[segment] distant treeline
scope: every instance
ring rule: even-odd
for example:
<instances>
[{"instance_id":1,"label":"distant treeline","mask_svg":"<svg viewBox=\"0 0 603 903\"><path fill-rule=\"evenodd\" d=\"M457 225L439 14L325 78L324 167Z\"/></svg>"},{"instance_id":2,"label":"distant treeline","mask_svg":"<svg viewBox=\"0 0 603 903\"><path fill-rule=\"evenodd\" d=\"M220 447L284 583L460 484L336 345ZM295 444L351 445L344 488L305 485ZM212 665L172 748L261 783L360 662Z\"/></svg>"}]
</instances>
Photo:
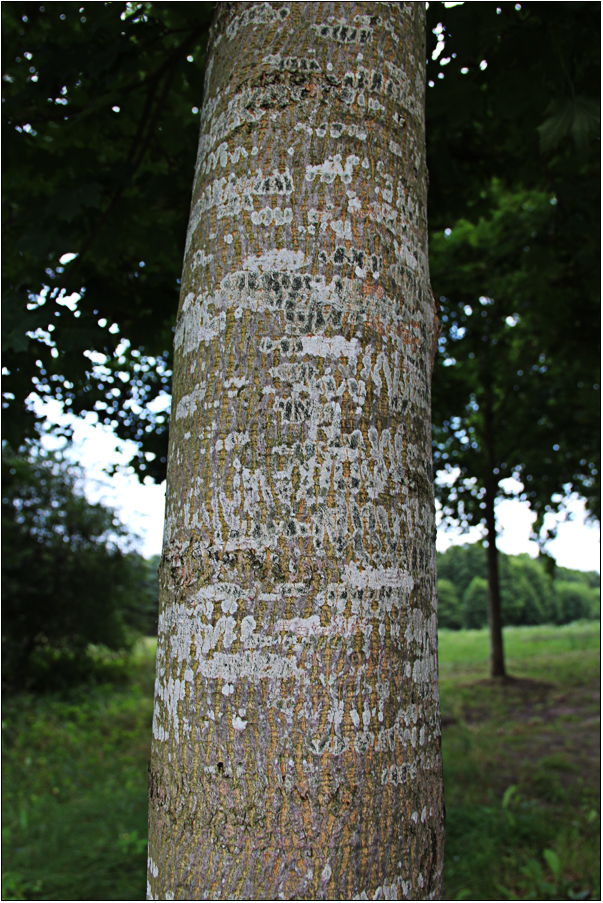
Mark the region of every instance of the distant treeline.
<instances>
[{"instance_id":1,"label":"distant treeline","mask_svg":"<svg viewBox=\"0 0 603 903\"><path fill-rule=\"evenodd\" d=\"M21 449L18 455L5 445L2 450L2 547L1 576L2 614L2 692L6 693L68 685L92 674L98 659L94 646L119 656L131 649L139 636L156 634L158 605L157 569L160 557L147 560L127 547L133 545L114 511L102 504L89 502L83 490L83 474L75 465L41 449Z\"/></svg>"},{"instance_id":2,"label":"distant treeline","mask_svg":"<svg viewBox=\"0 0 603 903\"><path fill-rule=\"evenodd\" d=\"M585 572L559 567L546 555L533 560L527 554L512 556L500 553L499 564L503 620L505 625L563 624L582 619L596 619L600 617L600 576L596 571ZM439 609L439 628L457 629L480 629L488 624L488 591L485 550L480 543L450 547L446 552L437 554Z\"/></svg>"}]
</instances>

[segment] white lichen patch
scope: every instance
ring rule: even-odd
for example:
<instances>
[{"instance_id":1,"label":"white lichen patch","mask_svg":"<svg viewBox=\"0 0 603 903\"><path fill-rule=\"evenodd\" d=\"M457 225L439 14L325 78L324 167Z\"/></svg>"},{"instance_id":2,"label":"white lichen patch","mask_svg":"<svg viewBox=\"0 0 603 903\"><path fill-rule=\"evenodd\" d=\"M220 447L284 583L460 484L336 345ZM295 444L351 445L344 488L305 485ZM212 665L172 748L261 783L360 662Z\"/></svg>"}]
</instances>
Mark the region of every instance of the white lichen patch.
<instances>
[{"instance_id":1,"label":"white lichen patch","mask_svg":"<svg viewBox=\"0 0 603 903\"><path fill-rule=\"evenodd\" d=\"M233 684L237 679L245 678L255 680L269 679L278 681L304 676L304 671L297 664L295 658L271 653L260 653L254 650L247 650L240 653L229 654L223 653L216 653L210 658L203 658L199 661L197 666L199 674L206 678L224 680Z\"/></svg>"},{"instance_id":2,"label":"white lichen patch","mask_svg":"<svg viewBox=\"0 0 603 903\"><path fill-rule=\"evenodd\" d=\"M195 252L191 264L193 271L199 268L207 266L214 258L214 254L207 254L202 250Z\"/></svg>"},{"instance_id":3,"label":"white lichen patch","mask_svg":"<svg viewBox=\"0 0 603 903\"><path fill-rule=\"evenodd\" d=\"M216 439L214 446L215 451L218 452L224 449L229 452L233 450L242 448L251 441L249 432L247 430L243 431L234 431L229 433L222 439ZM238 386L239 380L233 379L233 384L236 388L229 391L228 394L236 395L238 389L245 385L246 381L241 380ZM225 382L225 388L228 388L227 384Z\"/></svg>"},{"instance_id":4,"label":"white lichen patch","mask_svg":"<svg viewBox=\"0 0 603 903\"><path fill-rule=\"evenodd\" d=\"M195 415L200 404L205 397L207 389L206 384L202 383L189 394L182 397L176 408L176 420L178 420Z\"/></svg>"},{"instance_id":5,"label":"white lichen patch","mask_svg":"<svg viewBox=\"0 0 603 903\"><path fill-rule=\"evenodd\" d=\"M329 157L320 164L310 164L306 165L305 178L307 182L312 182L317 179L326 184L331 184L338 178L345 184L350 184L352 181L355 167L360 163L360 158L354 154L348 155L344 163L342 163L342 154L336 154Z\"/></svg>"},{"instance_id":6,"label":"white lichen patch","mask_svg":"<svg viewBox=\"0 0 603 903\"><path fill-rule=\"evenodd\" d=\"M327 337L320 335L301 336L302 349L300 353L304 355L310 355L325 358L336 358L341 356L347 358L350 363L355 363L360 350L360 342L355 338L348 340L343 336L339 335Z\"/></svg>"},{"instance_id":7,"label":"white lichen patch","mask_svg":"<svg viewBox=\"0 0 603 903\"><path fill-rule=\"evenodd\" d=\"M175 678L170 675L166 682L156 684L156 702L162 702L165 712L165 718L159 719L157 705L155 706L153 722L153 736L160 741L172 734L178 742L181 730L184 735L190 733L191 727L190 723L186 718L182 718L182 705L186 700L186 688L192 679L192 672L188 672L186 679Z\"/></svg>"},{"instance_id":8,"label":"white lichen patch","mask_svg":"<svg viewBox=\"0 0 603 903\"><path fill-rule=\"evenodd\" d=\"M265 207L258 211L254 210L251 214L251 219L254 224L268 226L272 225L279 226L288 225L293 222L293 212L291 206L283 209L279 207L275 208Z\"/></svg>"},{"instance_id":9,"label":"white lichen patch","mask_svg":"<svg viewBox=\"0 0 603 903\"><path fill-rule=\"evenodd\" d=\"M317 36L325 40L343 44L357 44L362 47L373 40L373 29L367 25L349 25L345 19L334 25L325 23L317 24L312 24L311 28L315 31Z\"/></svg>"},{"instance_id":10,"label":"white lichen patch","mask_svg":"<svg viewBox=\"0 0 603 903\"><path fill-rule=\"evenodd\" d=\"M226 314L224 310L216 314L210 311L209 305L203 299L200 303L191 292L186 298L176 327L174 341L176 349L182 348L184 353L188 353L194 350L202 343L207 343L222 333L226 327Z\"/></svg>"},{"instance_id":11,"label":"white lichen patch","mask_svg":"<svg viewBox=\"0 0 603 903\"><path fill-rule=\"evenodd\" d=\"M381 776L381 783L386 784L401 785L406 783L410 776L410 765L406 763L401 764L394 764L383 769Z\"/></svg>"},{"instance_id":12,"label":"white lichen patch","mask_svg":"<svg viewBox=\"0 0 603 903\"><path fill-rule=\"evenodd\" d=\"M384 332L390 335L390 341L401 348L405 345L404 338L411 328L404 318L395 299L382 291L366 296L359 291L359 280L343 274L329 279L318 273L309 271L309 259L300 251L274 248L257 255L249 255L241 262L242 266L222 278L216 290L188 294L180 316L185 316L190 299L207 310L224 311L235 309L240 317L245 310L253 313L274 312L273 286L288 290L294 287L299 294L297 308L304 310L306 305L321 305L326 323L341 324L342 314L359 309L360 299L367 318L379 320L383 325ZM284 335L260 338L261 351L269 351L281 346ZM368 273L375 264L382 268L383 261L379 255L371 255L370 259L362 254L363 266ZM350 249L344 263L355 260L358 266L361 252ZM336 254L339 260L338 245L334 251L322 258L325 263L333 262ZM300 282L284 284L292 272L296 273ZM381 352L380 360L387 364L388 354ZM294 332L296 327L286 324L285 332ZM329 228L329 215L324 217L325 229ZM295 353L295 348L289 343L289 352L284 353ZM316 216L323 217L323 212L314 210ZM312 217L313 211L309 210L307 215ZM414 366L410 359L407 366ZM232 294L236 291L236 303Z\"/></svg>"},{"instance_id":13,"label":"white lichen patch","mask_svg":"<svg viewBox=\"0 0 603 903\"><path fill-rule=\"evenodd\" d=\"M298 270L308 265L307 259L303 251L293 251L286 248L275 248L267 251L259 255L251 255L243 259L241 269L244 270L257 271L261 272L266 271L289 272Z\"/></svg>"},{"instance_id":14,"label":"white lichen patch","mask_svg":"<svg viewBox=\"0 0 603 903\"><path fill-rule=\"evenodd\" d=\"M264 57L262 62L267 71L274 71L296 73L302 74L309 73L318 73L323 70L317 60L311 57L283 56L278 52L275 54L270 54Z\"/></svg>"},{"instance_id":15,"label":"white lichen patch","mask_svg":"<svg viewBox=\"0 0 603 903\"><path fill-rule=\"evenodd\" d=\"M212 151L216 144L222 144L232 132L249 123L254 124L260 122L266 114L266 110L255 103L256 97L256 92L246 88L239 94L229 100L225 108L217 115L213 115L211 100L208 104L202 118L202 124L198 150L199 166ZM215 98L215 105L219 105L222 98ZM209 124L209 129L204 127Z\"/></svg>"},{"instance_id":16,"label":"white lichen patch","mask_svg":"<svg viewBox=\"0 0 603 903\"><path fill-rule=\"evenodd\" d=\"M390 881L385 880L383 884L379 886L368 896L366 891L362 891L358 894L352 897L353 900L360 900L364 901L371 900L401 900L413 898L413 881L409 875L405 881L401 876L397 876Z\"/></svg>"},{"instance_id":17,"label":"white lichen patch","mask_svg":"<svg viewBox=\"0 0 603 903\"><path fill-rule=\"evenodd\" d=\"M275 623L275 630L293 634L299 638L312 637L334 637L349 638L359 633L366 633L371 624L368 620L353 616L347 618L340 615L333 617L326 625L321 625L319 615L313 615L308 618L281 619Z\"/></svg>"},{"instance_id":18,"label":"white lichen patch","mask_svg":"<svg viewBox=\"0 0 603 903\"><path fill-rule=\"evenodd\" d=\"M224 169L228 166L235 166L241 160L245 160L249 155L248 151L243 145L238 145L231 152L227 142L223 142L216 150L209 153L200 164L199 171L205 175L220 166Z\"/></svg>"},{"instance_id":19,"label":"white lichen patch","mask_svg":"<svg viewBox=\"0 0 603 903\"><path fill-rule=\"evenodd\" d=\"M345 567L344 574L344 580L348 585L359 588L369 588L376 589L382 587L395 587L409 593L414 588L414 578L399 568L375 568L368 566L360 570L353 562Z\"/></svg>"},{"instance_id":20,"label":"white lichen patch","mask_svg":"<svg viewBox=\"0 0 603 903\"><path fill-rule=\"evenodd\" d=\"M327 881L331 877L332 873L332 869L328 861L324 867L321 873L321 881Z\"/></svg>"},{"instance_id":21,"label":"white lichen patch","mask_svg":"<svg viewBox=\"0 0 603 903\"><path fill-rule=\"evenodd\" d=\"M262 25L268 25L276 23L283 22L288 18L290 11L287 6L282 6L278 7L275 3L269 2L258 3L244 10L230 22L224 34L228 40L233 40L243 28L247 28Z\"/></svg>"},{"instance_id":22,"label":"white lichen patch","mask_svg":"<svg viewBox=\"0 0 603 903\"><path fill-rule=\"evenodd\" d=\"M197 227L203 215L215 210L215 214L218 220L230 217L236 217L245 212L250 214L255 211L255 199L274 195L289 198L294 190L294 183L289 167L282 171L274 170L266 175L259 171L254 175L245 175L237 177L234 173L215 179L207 185L196 203L191 216L191 222L195 221L194 231Z\"/></svg>"}]
</instances>

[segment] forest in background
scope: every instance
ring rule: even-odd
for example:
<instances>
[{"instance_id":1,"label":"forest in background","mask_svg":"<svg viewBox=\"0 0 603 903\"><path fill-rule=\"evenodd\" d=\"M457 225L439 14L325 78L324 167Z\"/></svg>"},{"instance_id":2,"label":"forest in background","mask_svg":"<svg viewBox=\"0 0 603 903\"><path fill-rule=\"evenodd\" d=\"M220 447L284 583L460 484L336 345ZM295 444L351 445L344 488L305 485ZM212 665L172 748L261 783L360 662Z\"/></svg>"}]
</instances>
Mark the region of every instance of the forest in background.
<instances>
[{"instance_id":1,"label":"forest in background","mask_svg":"<svg viewBox=\"0 0 603 903\"><path fill-rule=\"evenodd\" d=\"M600 615L600 576L596 571L587 572L558 567L550 557L544 555L534 559L526 554L512 556L500 553L500 577L503 619L505 625L564 624L583 619L598 619ZM488 613L486 560L482 542L451 547L437 556L438 578L438 627L455 630L466 629L481 629L488 624Z\"/></svg>"}]
</instances>

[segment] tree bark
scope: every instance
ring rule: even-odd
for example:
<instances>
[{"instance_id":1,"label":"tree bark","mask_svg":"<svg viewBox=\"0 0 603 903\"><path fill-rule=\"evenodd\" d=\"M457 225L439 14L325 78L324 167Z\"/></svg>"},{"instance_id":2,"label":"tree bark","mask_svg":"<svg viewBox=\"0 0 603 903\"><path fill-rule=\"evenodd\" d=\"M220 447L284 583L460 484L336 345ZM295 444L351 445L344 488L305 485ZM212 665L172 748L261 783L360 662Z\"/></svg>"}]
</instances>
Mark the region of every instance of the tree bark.
<instances>
[{"instance_id":1,"label":"tree bark","mask_svg":"<svg viewBox=\"0 0 603 903\"><path fill-rule=\"evenodd\" d=\"M440 899L443 825L437 657L435 540L430 435L430 379L435 316L428 276L424 131L424 5L416 3L221 3L212 31L196 172L175 338L175 357L152 753L150 766L149 899Z\"/></svg>"}]
</instances>

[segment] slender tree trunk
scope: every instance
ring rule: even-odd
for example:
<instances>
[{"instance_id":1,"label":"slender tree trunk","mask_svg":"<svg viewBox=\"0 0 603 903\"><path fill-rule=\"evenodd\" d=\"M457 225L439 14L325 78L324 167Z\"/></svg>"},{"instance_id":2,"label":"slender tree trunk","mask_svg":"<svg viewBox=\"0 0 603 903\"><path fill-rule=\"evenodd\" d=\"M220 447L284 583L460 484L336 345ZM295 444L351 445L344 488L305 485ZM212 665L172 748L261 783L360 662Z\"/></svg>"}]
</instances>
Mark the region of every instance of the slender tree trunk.
<instances>
[{"instance_id":1,"label":"slender tree trunk","mask_svg":"<svg viewBox=\"0 0 603 903\"><path fill-rule=\"evenodd\" d=\"M496 484L495 480L486 482L485 493L485 515L487 534L487 559L488 595L490 638L490 672L492 677L505 677L504 650L503 644L501 600L498 564L498 550L496 542L496 525L495 514Z\"/></svg>"},{"instance_id":2,"label":"slender tree trunk","mask_svg":"<svg viewBox=\"0 0 603 903\"><path fill-rule=\"evenodd\" d=\"M149 899L438 899L441 893L443 822L437 665L436 580L430 428L430 377L435 318L428 277L424 133L424 3L221 3L212 33L198 157L175 340L175 364L161 593L153 751L150 768Z\"/></svg>"},{"instance_id":3,"label":"slender tree trunk","mask_svg":"<svg viewBox=\"0 0 603 903\"><path fill-rule=\"evenodd\" d=\"M488 356L482 358L482 376L485 387L484 436L489 468L489 473L485 482L485 516L487 536L487 566L490 639L490 671L492 677L500 678L506 676L504 661L501 600L498 564L498 550L496 542L496 527L495 504L498 492L498 482L495 472L496 460L494 406L494 400Z\"/></svg>"}]
</instances>

